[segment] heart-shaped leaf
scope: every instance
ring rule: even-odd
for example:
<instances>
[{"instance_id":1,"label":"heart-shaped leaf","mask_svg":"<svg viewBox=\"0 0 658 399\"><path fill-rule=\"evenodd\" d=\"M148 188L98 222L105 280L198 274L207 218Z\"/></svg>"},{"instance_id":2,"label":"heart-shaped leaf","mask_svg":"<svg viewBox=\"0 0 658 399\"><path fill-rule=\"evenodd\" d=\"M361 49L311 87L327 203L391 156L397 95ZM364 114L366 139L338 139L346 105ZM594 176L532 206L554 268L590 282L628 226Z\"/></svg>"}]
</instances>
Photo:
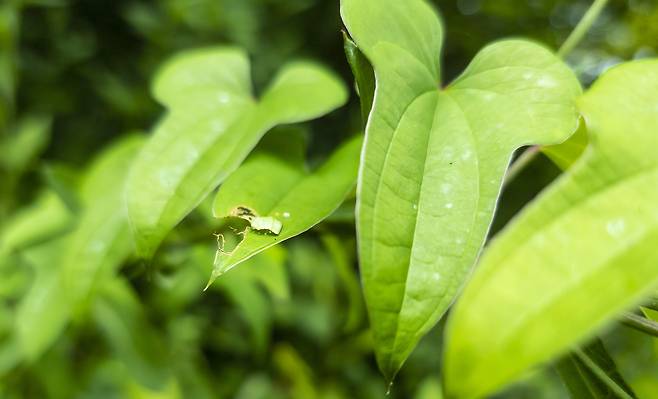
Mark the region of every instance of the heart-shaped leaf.
<instances>
[{"instance_id":1,"label":"heart-shaped leaf","mask_svg":"<svg viewBox=\"0 0 658 399\"><path fill-rule=\"evenodd\" d=\"M211 281L248 258L278 243L300 234L314 226L332 213L338 207L353 188L356 181L362 137L356 135L338 148L322 166L309 173L306 169L299 150L292 150L298 155L289 156L291 150L285 151L285 145L265 145L251 156L219 189L213 208L214 216L220 218L235 216L236 209L249 209L251 213L260 217L268 217L281 222L281 232L258 232L253 226L244 232L242 241L228 253L220 253L216 259Z\"/></svg>"},{"instance_id":2,"label":"heart-shaped leaf","mask_svg":"<svg viewBox=\"0 0 658 399\"><path fill-rule=\"evenodd\" d=\"M341 12L349 33L374 67L377 87L375 100L368 122L358 190L358 228L360 263L379 366L390 381L418 341L445 312L477 257L491 222L502 179L513 151L520 146L530 144L554 144L564 141L577 127L575 103L580 87L572 72L551 52L537 44L520 40L501 41L488 46L479 52L463 74L445 89L440 89L439 55L443 29L435 12L423 0L343 0Z\"/></svg>"},{"instance_id":3,"label":"heart-shaped leaf","mask_svg":"<svg viewBox=\"0 0 658 399\"><path fill-rule=\"evenodd\" d=\"M149 258L167 233L192 210L240 164L267 131L277 124L294 123L318 117L341 105L346 99L346 90L335 76L320 66L307 62L295 62L285 66L259 100L252 99L247 56L241 51L231 48L212 48L187 52L168 62L155 79L154 96L168 108L168 112L139 156L132 170L127 191L127 200L130 219L135 236L138 255Z\"/></svg>"},{"instance_id":4,"label":"heart-shaped leaf","mask_svg":"<svg viewBox=\"0 0 658 399\"><path fill-rule=\"evenodd\" d=\"M445 359L446 388L453 397L466 398L483 396L509 382L529 367L548 360L588 337L624 309L637 302L658 283L658 206L658 133L658 60L632 62L607 71L578 102L589 131L590 145L577 163L534 202L498 236L484 254L481 264L456 305L449 321Z\"/></svg>"}]
</instances>

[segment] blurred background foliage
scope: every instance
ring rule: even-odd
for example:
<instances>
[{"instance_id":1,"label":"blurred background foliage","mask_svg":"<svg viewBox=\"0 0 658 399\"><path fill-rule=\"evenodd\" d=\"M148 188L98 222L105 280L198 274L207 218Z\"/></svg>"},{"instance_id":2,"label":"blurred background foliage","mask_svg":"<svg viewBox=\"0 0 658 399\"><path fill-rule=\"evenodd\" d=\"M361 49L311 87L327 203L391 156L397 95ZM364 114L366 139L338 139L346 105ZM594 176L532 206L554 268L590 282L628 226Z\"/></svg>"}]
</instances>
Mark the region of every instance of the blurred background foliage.
<instances>
[{"instance_id":1,"label":"blurred background foliage","mask_svg":"<svg viewBox=\"0 0 658 399\"><path fill-rule=\"evenodd\" d=\"M344 58L338 0L0 0L0 398L381 398L387 390L375 366L357 275L351 198L334 216L308 233L260 255L220 279L208 292L201 291L210 273L216 244L212 232L220 228L205 203L178 227L149 266L127 258L118 274L105 276L84 310L71 313L64 300L64 287L56 277L63 246L78 227L88 204L84 192L94 189L89 166L110 143L137 130L149 130L163 113L149 93L150 78L161 62L178 51L207 45L228 44L246 48L251 56L256 90L262 88L274 71L291 58L311 58L326 64L350 83L352 78ZM456 76L483 44L507 36L527 36L557 49L589 6L589 1L545 0L436 0L445 21L447 42L444 48L444 82ZM656 56L658 49L658 3L654 0L612 0L589 34L568 59L586 86L607 68L626 59ZM623 327L614 327L603 336L621 371L641 398L658 397L658 341ZM424 339L399 376L389 397L427 399L440 398L441 323ZM493 230L498 230L526 203L560 172L547 160L539 157L505 190ZM321 156L361 126L358 101L354 94L348 106L303 127L311 137L310 158ZM555 398L568 396L555 372L549 367L529 373L522 381L500 394L500 398Z\"/></svg>"}]
</instances>

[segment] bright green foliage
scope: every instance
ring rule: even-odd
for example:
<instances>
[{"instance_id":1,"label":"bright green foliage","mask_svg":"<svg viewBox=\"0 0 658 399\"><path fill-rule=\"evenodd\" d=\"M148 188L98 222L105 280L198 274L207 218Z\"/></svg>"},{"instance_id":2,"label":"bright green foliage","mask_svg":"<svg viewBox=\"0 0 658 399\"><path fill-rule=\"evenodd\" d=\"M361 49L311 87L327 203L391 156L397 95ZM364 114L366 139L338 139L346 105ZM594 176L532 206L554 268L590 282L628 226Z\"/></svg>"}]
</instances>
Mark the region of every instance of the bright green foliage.
<instances>
[{"instance_id":1,"label":"bright green foliage","mask_svg":"<svg viewBox=\"0 0 658 399\"><path fill-rule=\"evenodd\" d=\"M542 152L552 160L560 169L565 170L567 169L578 160L585 150L588 143L587 128L583 120L577 130L568 140L563 143L553 146L547 146L542 148Z\"/></svg>"},{"instance_id":2,"label":"bright green foliage","mask_svg":"<svg viewBox=\"0 0 658 399\"><path fill-rule=\"evenodd\" d=\"M355 185L359 161L359 156L362 140L361 136L355 136L338 148L323 165L311 172L307 171L300 146L293 143L291 148L281 151L281 145L264 146L245 162L220 188L214 202L213 211L215 217L224 218L235 214L234 210L239 207L246 207L258 215L273 217L282 222L282 228L279 234L270 234L246 229L241 242L229 252L220 254L216 260L211 281L253 255L287 239L300 234L314 226L332 213L343 201Z\"/></svg>"},{"instance_id":3,"label":"bright green foliage","mask_svg":"<svg viewBox=\"0 0 658 399\"><path fill-rule=\"evenodd\" d=\"M61 275L59 269L51 266L58 263L61 258L61 252L66 240L58 239L26 252L25 257L34 274L34 279L28 291L21 301L18 308L14 328L14 332L22 355L29 361L35 361L59 337L67 323L70 314L66 295L62 292Z\"/></svg>"},{"instance_id":4,"label":"bright green foliage","mask_svg":"<svg viewBox=\"0 0 658 399\"><path fill-rule=\"evenodd\" d=\"M133 247L124 204L124 187L129 168L144 140L139 136L127 136L103 153L95 161L81 185L80 194L83 208L75 230L68 242L62 262L63 285L73 307L80 310L89 305L88 301L95 287L102 281L113 275L115 271L133 251Z\"/></svg>"},{"instance_id":5,"label":"bright green foliage","mask_svg":"<svg viewBox=\"0 0 658 399\"><path fill-rule=\"evenodd\" d=\"M658 145L658 60L632 62L610 70L578 101L589 130L590 146L578 162L519 216L488 248L477 271L453 311L449 323L445 356L446 387L452 397L467 398L483 396L509 382L528 367L546 361L586 338L615 317L618 312L637 302L658 283L658 253L655 249L658 238L658 159L655 152Z\"/></svg>"},{"instance_id":6,"label":"bright green foliage","mask_svg":"<svg viewBox=\"0 0 658 399\"><path fill-rule=\"evenodd\" d=\"M123 187L130 163L143 141L141 137L127 136L98 156L86 174L80 190L80 195L84 209L73 232L56 240L32 249L25 250L28 263L32 266L36 277L20 306L17 318L16 331L22 350L28 359L35 359L52 344L68 321L72 311L77 311L87 305L93 289L108 279L132 251L132 243L123 204ZM19 249L39 239L45 239L62 232L62 227L69 224L70 215L56 198L46 196L43 203L25 215L24 220L9 230L13 239L10 248Z\"/></svg>"},{"instance_id":7,"label":"bright green foliage","mask_svg":"<svg viewBox=\"0 0 658 399\"><path fill-rule=\"evenodd\" d=\"M342 0L342 17L352 37L374 67L377 84L376 96L368 123L358 190L358 224L360 264L379 365L387 379L391 380L418 341L446 311L477 257L491 222L502 179L513 151L525 144L554 144L564 141L576 129L577 117L574 101L581 89L572 72L551 52L537 44L520 40L501 41L487 46L478 53L463 74L446 88L441 90L439 59L442 37L441 23L431 7L421 0L401 2L392 0Z\"/></svg>"},{"instance_id":8,"label":"bright green foliage","mask_svg":"<svg viewBox=\"0 0 658 399\"><path fill-rule=\"evenodd\" d=\"M13 132L0 141L0 153L4 155L0 159L0 171L4 169L5 171L16 174L22 174L29 165L43 150L48 143L50 136L50 118L37 115L30 115L19 121L15 127Z\"/></svg>"},{"instance_id":9,"label":"bright green foliage","mask_svg":"<svg viewBox=\"0 0 658 399\"><path fill-rule=\"evenodd\" d=\"M0 259L14 252L49 239L67 230L72 225L72 215L60 198L50 191L44 191L34 202L14 214L4 225L0 235Z\"/></svg>"},{"instance_id":10,"label":"bright green foliage","mask_svg":"<svg viewBox=\"0 0 658 399\"><path fill-rule=\"evenodd\" d=\"M166 64L155 80L153 90L156 99L168 108L168 112L139 156L131 173L127 191L128 208L139 257L150 257L167 233L193 209L232 172L236 169L267 131L277 124L292 123L312 119L332 110L346 101L346 91L341 82L324 68L309 62L290 63L281 70L258 101L252 97L247 56L241 50L230 48L211 48L191 51L178 56Z\"/></svg>"}]
</instances>

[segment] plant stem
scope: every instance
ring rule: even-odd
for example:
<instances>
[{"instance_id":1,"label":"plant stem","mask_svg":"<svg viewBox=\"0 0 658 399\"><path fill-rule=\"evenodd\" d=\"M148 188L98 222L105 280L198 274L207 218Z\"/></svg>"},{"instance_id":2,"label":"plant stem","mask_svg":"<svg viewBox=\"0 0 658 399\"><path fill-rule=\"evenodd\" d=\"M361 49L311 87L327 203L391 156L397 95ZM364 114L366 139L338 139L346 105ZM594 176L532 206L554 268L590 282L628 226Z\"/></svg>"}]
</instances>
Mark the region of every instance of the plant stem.
<instances>
[{"instance_id":1,"label":"plant stem","mask_svg":"<svg viewBox=\"0 0 658 399\"><path fill-rule=\"evenodd\" d=\"M575 28L560 48L557 53L561 58L565 58L580 42L584 37L607 4L608 0L595 0L586 12Z\"/></svg>"},{"instance_id":2,"label":"plant stem","mask_svg":"<svg viewBox=\"0 0 658 399\"><path fill-rule=\"evenodd\" d=\"M655 297L650 297L646 302L641 305L645 308L647 308L658 312L658 297L654 296Z\"/></svg>"},{"instance_id":3,"label":"plant stem","mask_svg":"<svg viewBox=\"0 0 658 399\"><path fill-rule=\"evenodd\" d=\"M615 397L623 399L630 399L634 398L630 395L615 381L594 361L581 349L577 349L573 352L576 356L588 369L591 372L615 394L614 398Z\"/></svg>"},{"instance_id":4,"label":"plant stem","mask_svg":"<svg viewBox=\"0 0 658 399\"><path fill-rule=\"evenodd\" d=\"M621 320L621 323L627 326L649 335L656 337L658 337L658 323L641 316L629 312L625 312Z\"/></svg>"},{"instance_id":5,"label":"plant stem","mask_svg":"<svg viewBox=\"0 0 658 399\"><path fill-rule=\"evenodd\" d=\"M563 59L579 44L591 27L607 4L608 0L595 0L583 16L577 25L557 52L558 56ZM520 171L534 160L538 156L539 152L537 145L527 149L510 167L503 183L503 187L507 186L510 182L516 178ZM524 162L517 166L522 160Z\"/></svg>"}]
</instances>

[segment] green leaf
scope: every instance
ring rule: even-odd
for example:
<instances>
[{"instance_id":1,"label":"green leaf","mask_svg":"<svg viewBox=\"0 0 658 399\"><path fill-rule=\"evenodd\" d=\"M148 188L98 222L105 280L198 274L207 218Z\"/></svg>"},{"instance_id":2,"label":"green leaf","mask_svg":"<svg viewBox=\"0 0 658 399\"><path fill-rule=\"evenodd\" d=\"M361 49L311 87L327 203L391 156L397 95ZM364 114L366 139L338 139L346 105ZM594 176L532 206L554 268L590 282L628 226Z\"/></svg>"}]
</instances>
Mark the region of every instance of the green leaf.
<instances>
[{"instance_id":1,"label":"green leaf","mask_svg":"<svg viewBox=\"0 0 658 399\"><path fill-rule=\"evenodd\" d=\"M330 232L326 232L321 235L321 240L333 262L344 289L347 295L347 314L345 318L344 329L345 332L353 332L357 330L364 318L364 309L361 289L357 274L354 268L354 263L355 243L353 239L347 242L338 235Z\"/></svg>"},{"instance_id":2,"label":"green leaf","mask_svg":"<svg viewBox=\"0 0 658 399\"><path fill-rule=\"evenodd\" d=\"M558 361L556 366L557 370L574 399L635 398L636 396L620 374L612 358L607 351L600 339L595 339L592 343L581 349L577 349Z\"/></svg>"},{"instance_id":3,"label":"green leaf","mask_svg":"<svg viewBox=\"0 0 658 399\"><path fill-rule=\"evenodd\" d=\"M31 115L22 119L15 127L14 132L3 139L0 143L0 166L15 175L19 175L23 173L29 165L45 148L48 143L50 136L50 130L51 118L38 115Z\"/></svg>"},{"instance_id":4,"label":"green leaf","mask_svg":"<svg viewBox=\"0 0 658 399\"><path fill-rule=\"evenodd\" d=\"M437 377L427 377L419 386L415 395L413 399L442 399L443 395L442 388L439 381Z\"/></svg>"},{"instance_id":5,"label":"green leaf","mask_svg":"<svg viewBox=\"0 0 658 399\"><path fill-rule=\"evenodd\" d=\"M40 174L46 186L53 190L70 211L77 214L80 209L80 202L78 190L79 184L79 172L69 165L61 164L45 164L40 169Z\"/></svg>"},{"instance_id":6,"label":"green leaf","mask_svg":"<svg viewBox=\"0 0 658 399\"><path fill-rule=\"evenodd\" d=\"M473 397L485 395L511 381L527 368L548 360L587 338L616 317L619 312L642 300L658 282L658 254L655 250L658 239L658 163L655 152L658 141L658 60L629 62L606 72L578 102L590 134L590 145L579 161L527 208L494 241L484 254L480 265L454 309L447 327L447 346L445 352L446 387L453 397Z\"/></svg>"},{"instance_id":7,"label":"green leaf","mask_svg":"<svg viewBox=\"0 0 658 399\"><path fill-rule=\"evenodd\" d=\"M15 213L6 223L0 234L0 259L9 254L53 238L66 232L71 226L73 218L69 210L59 197L50 191L43 191L33 203Z\"/></svg>"},{"instance_id":8,"label":"green leaf","mask_svg":"<svg viewBox=\"0 0 658 399\"><path fill-rule=\"evenodd\" d=\"M24 357L29 361L33 361L40 357L55 341L63 331L69 319L69 307L65 296L61 290L61 274L56 266L61 258L61 251L67 239L59 239L29 250L25 255L28 263L32 265L35 275L29 290L20 302L16 315L15 330L19 348Z\"/></svg>"},{"instance_id":9,"label":"green leaf","mask_svg":"<svg viewBox=\"0 0 658 399\"><path fill-rule=\"evenodd\" d=\"M20 345L27 359L35 359L54 342L66 325L71 314L71 305L88 297L92 288L103 274L111 271L133 250L123 204L123 185L130 161L144 140L135 136L129 136L106 150L94 161L81 186L80 195L85 209L73 233L26 251L26 259L34 266L36 277L28 293L23 299L19 308L16 326ZM52 238L53 232L60 232L63 217L68 222L70 217L65 207L53 194L45 197L46 205L39 205L12 229L14 238L9 242L31 243L38 238L42 240Z\"/></svg>"},{"instance_id":10,"label":"green leaf","mask_svg":"<svg viewBox=\"0 0 658 399\"><path fill-rule=\"evenodd\" d=\"M282 223L282 229L279 234L269 234L247 229L241 242L229 253L220 253L216 260L211 281L250 257L278 243L300 234L314 226L332 213L342 202L355 185L362 140L361 136L355 136L339 147L323 165L311 172L307 172L302 162L286 155L279 155L281 146L266 147L257 152L221 186L216 196L213 211L215 217L221 218L233 216L237 207L247 207L257 215L274 217Z\"/></svg>"},{"instance_id":11,"label":"green leaf","mask_svg":"<svg viewBox=\"0 0 658 399\"><path fill-rule=\"evenodd\" d=\"M98 329L105 339L113 352L112 356L119 360L130 376L142 385L153 388L163 387L169 380L169 354L161 336L148 320L143 308L136 294L128 283L118 278L112 278L104 283L97 299L93 304L94 308L91 314Z\"/></svg>"},{"instance_id":12,"label":"green leaf","mask_svg":"<svg viewBox=\"0 0 658 399\"><path fill-rule=\"evenodd\" d=\"M98 284L112 275L134 249L124 205L124 187L129 168L138 151L142 147L144 140L142 136L129 135L113 145L97 157L81 185L80 194L83 204L83 209L77 226L70 239L65 251L61 266L65 291L76 313L83 311L89 304L89 300Z\"/></svg>"},{"instance_id":13,"label":"green leaf","mask_svg":"<svg viewBox=\"0 0 658 399\"><path fill-rule=\"evenodd\" d=\"M319 117L344 103L347 93L341 82L327 70L311 62L293 62L284 67L258 101L252 98L247 57L242 51L232 48L211 48L186 52L169 61L156 77L153 90L156 98L168 108L168 112L139 156L132 170L127 190L128 211L137 246L138 256L150 257L168 232L191 211L232 172L236 169L266 132L276 125L299 122Z\"/></svg>"},{"instance_id":14,"label":"green leaf","mask_svg":"<svg viewBox=\"0 0 658 399\"><path fill-rule=\"evenodd\" d=\"M446 88L441 90L439 55L443 36L441 23L432 8L422 0L401 1L389 0L342 0L342 17L353 39L374 67L377 85L375 104L369 118L359 180L357 208L360 264L379 366L387 379L391 380L418 341L446 311L475 261L488 231L503 177L513 151L522 145L560 143L576 129L577 117L574 101L581 89L572 72L551 52L537 44L520 40L507 40L494 43L481 50L462 75Z\"/></svg>"}]
</instances>

